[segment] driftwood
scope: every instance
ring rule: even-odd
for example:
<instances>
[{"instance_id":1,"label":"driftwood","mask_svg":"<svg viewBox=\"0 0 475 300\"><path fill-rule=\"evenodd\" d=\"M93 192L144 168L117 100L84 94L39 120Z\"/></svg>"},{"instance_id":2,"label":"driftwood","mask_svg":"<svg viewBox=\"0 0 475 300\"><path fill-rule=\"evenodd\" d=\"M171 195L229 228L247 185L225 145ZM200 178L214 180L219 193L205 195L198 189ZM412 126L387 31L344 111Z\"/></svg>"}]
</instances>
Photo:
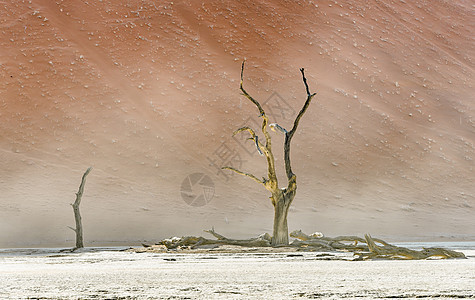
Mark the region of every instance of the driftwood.
<instances>
[{"instance_id":1,"label":"driftwood","mask_svg":"<svg viewBox=\"0 0 475 300\"><path fill-rule=\"evenodd\" d=\"M293 244L303 247L307 246L308 247L325 248L335 250L360 251L369 251L368 247L365 239L355 236L340 236L333 238L321 236L309 235L305 234L300 230L290 233L290 236L298 239L293 242ZM373 240L385 246L390 245L382 240L378 239Z\"/></svg>"},{"instance_id":2,"label":"driftwood","mask_svg":"<svg viewBox=\"0 0 475 300\"><path fill-rule=\"evenodd\" d=\"M466 258L463 253L442 248L430 247L432 248L425 248L419 251L391 245L380 246L376 245L375 240L370 235L366 234L365 237L370 253L365 253L357 254L363 259L373 259L377 258L392 259L406 259L417 260L431 258L440 258L444 259L453 258Z\"/></svg>"},{"instance_id":3,"label":"driftwood","mask_svg":"<svg viewBox=\"0 0 475 300\"><path fill-rule=\"evenodd\" d=\"M252 239L241 240L229 239L215 232L214 228L210 230L205 230L205 232L209 233L218 239L215 240L207 239L203 237L188 236L180 238L175 237L170 239L165 239L156 244L167 246L167 249L185 248L194 249L200 246L211 245L233 245L247 247L270 247L271 243L271 239L270 235L266 234Z\"/></svg>"},{"instance_id":4,"label":"driftwood","mask_svg":"<svg viewBox=\"0 0 475 300\"><path fill-rule=\"evenodd\" d=\"M456 258L466 258L463 253L442 248L424 248L420 251L392 245L380 239L372 238L370 235L366 234L364 239L356 236L341 236L333 238L309 236L300 231L291 232L290 237L298 238L291 244L295 246L320 249L325 250L350 251L355 253L357 260L380 259L397 259L418 260L432 258L439 258L443 259ZM346 243L351 242L351 244Z\"/></svg>"},{"instance_id":5,"label":"driftwood","mask_svg":"<svg viewBox=\"0 0 475 300\"><path fill-rule=\"evenodd\" d=\"M286 247L296 248L297 251L312 251L353 252L355 256L355 260L366 260L379 259L394 260L398 259L405 260L417 260L433 258L449 259L454 258L466 258L463 253L441 248L424 248L420 251L392 245L380 239L373 238L369 235L365 235L365 238L354 236L340 236L333 238L325 237L321 234L306 235L301 230L290 233L290 237L296 238L293 242ZM267 233L255 238L242 240L230 239L216 232L214 229L204 231L215 237L217 239L209 239L202 237L188 236L180 238L176 237L160 241L157 245L164 245L168 250L185 249L199 249L200 247L212 245L217 247L223 245L232 245L246 247L272 247L272 237Z\"/></svg>"}]
</instances>

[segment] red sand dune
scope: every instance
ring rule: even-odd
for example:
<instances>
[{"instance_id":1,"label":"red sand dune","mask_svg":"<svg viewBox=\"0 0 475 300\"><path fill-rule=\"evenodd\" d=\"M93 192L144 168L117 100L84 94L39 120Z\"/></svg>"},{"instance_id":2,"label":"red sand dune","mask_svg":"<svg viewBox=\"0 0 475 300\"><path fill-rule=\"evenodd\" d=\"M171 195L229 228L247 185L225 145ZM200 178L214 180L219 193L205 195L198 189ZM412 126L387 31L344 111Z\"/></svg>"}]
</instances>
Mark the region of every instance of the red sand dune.
<instances>
[{"instance_id":1,"label":"red sand dune","mask_svg":"<svg viewBox=\"0 0 475 300\"><path fill-rule=\"evenodd\" d=\"M249 179L217 169L231 159L233 164L258 176L265 175L265 161L251 148L253 143L231 138L232 131L242 125L259 122L257 109L239 93L240 61L247 58L244 87L259 100L278 123L287 128L306 99L299 68L304 66L311 91L318 93L301 123L292 148L293 168L298 177L298 192L289 216L289 230L322 231L328 235L369 233L394 239L475 238L475 195L474 146L475 138L473 6L472 1L275 1L87 1L9 0L0 7L0 247L34 245L72 245L74 234L65 226L74 224L71 206L83 172L92 165L81 206L86 244L159 239L175 235L200 234L211 226L227 236L244 237L272 231L273 210L266 191ZM214 183L215 195L207 205L195 208L182 201L182 181L191 173L206 173ZM273 134L277 163L282 165L282 135Z\"/></svg>"}]
</instances>

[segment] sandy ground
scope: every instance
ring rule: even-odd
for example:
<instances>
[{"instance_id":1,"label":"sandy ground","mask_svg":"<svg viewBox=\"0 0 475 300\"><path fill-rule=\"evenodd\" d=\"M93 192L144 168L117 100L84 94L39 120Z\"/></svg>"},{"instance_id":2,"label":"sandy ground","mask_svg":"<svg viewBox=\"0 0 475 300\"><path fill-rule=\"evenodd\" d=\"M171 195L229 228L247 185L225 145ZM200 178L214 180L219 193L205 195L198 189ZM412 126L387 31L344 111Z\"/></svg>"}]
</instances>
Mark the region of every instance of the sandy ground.
<instances>
[{"instance_id":1,"label":"sandy ground","mask_svg":"<svg viewBox=\"0 0 475 300\"><path fill-rule=\"evenodd\" d=\"M71 254L59 253L54 250L32 250L0 251L0 298L7 299L232 299L342 299L435 298L475 298L475 248L472 242L461 249L469 258L462 260L392 261L371 261L359 262L329 260L323 253L301 253L297 257L294 253L202 254L159 254L103 251L90 253ZM349 255L336 254L344 258Z\"/></svg>"},{"instance_id":2,"label":"sandy ground","mask_svg":"<svg viewBox=\"0 0 475 300\"><path fill-rule=\"evenodd\" d=\"M246 57L245 87L261 102L273 121L288 129L306 97L299 69L304 66L311 91L319 93L301 122L292 146L293 171L297 174L298 191L289 215L290 230L319 231L331 236L368 233L389 240L475 240L475 128L473 10L472 1L432 1L352 0L286 1L103 0L95 1L5 0L0 7L0 247L73 245L74 233L66 227L74 224L71 206L83 172L92 165L81 206L86 244L103 245L110 242L155 241L172 236L197 235L212 227L228 237L243 238L272 231L272 208L267 191L248 179L220 171L220 167L229 164L260 177L266 175L265 163L245 137L231 138L232 131L241 126L259 127L257 109L238 92L240 63ZM183 182L193 173L207 174L215 186L195 184L188 195L208 195L204 206L190 206L183 200ZM283 176L282 135L272 134L279 175Z\"/></svg>"}]
</instances>

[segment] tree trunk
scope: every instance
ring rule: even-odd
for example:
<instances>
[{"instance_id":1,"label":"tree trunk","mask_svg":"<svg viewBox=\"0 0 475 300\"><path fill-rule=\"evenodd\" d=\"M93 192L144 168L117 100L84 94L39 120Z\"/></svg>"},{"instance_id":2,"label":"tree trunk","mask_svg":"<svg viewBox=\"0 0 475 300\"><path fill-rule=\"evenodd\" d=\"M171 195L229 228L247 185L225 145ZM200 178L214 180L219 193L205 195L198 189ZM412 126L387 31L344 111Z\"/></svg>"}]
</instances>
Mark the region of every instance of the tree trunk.
<instances>
[{"instance_id":1,"label":"tree trunk","mask_svg":"<svg viewBox=\"0 0 475 300\"><path fill-rule=\"evenodd\" d=\"M81 183L78 191L76 194L76 198L75 203L71 204L73 208L75 219L76 228L68 227L77 233L76 234L76 249L83 248L84 248L83 239L83 232L80 212L79 207L84 190L85 183L86 181L86 177L89 173L93 167L89 167L85 172L82 177Z\"/></svg>"},{"instance_id":2,"label":"tree trunk","mask_svg":"<svg viewBox=\"0 0 475 300\"><path fill-rule=\"evenodd\" d=\"M81 217L79 207L79 202L76 202L72 205L73 209L75 218L76 228L75 226L76 238L76 248L82 248L84 247L83 240L83 233Z\"/></svg>"},{"instance_id":3,"label":"tree trunk","mask_svg":"<svg viewBox=\"0 0 475 300\"><path fill-rule=\"evenodd\" d=\"M295 194L295 193L290 194L290 195L282 192L272 198L277 200L273 201L274 205L274 222L272 240L272 246L285 245L289 245L289 237L287 219L288 211L291 203Z\"/></svg>"},{"instance_id":4,"label":"tree trunk","mask_svg":"<svg viewBox=\"0 0 475 300\"><path fill-rule=\"evenodd\" d=\"M241 76L240 89L245 97L249 99L258 108L262 121L261 130L265 138L265 144L260 140L253 129L247 126L241 127L233 133L233 136L238 133L246 131L251 135L250 140L253 140L257 149L260 154L265 156L267 160L267 171L268 178L263 177L262 180L252 174L240 171L230 166L225 166L221 169L227 169L248 177L265 187L272 195L271 199L274 206L274 224L272 242L272 246L283 245L289 245L289 239L287 217L289 208L295 196L296 188L296 176L292 171L290 159L290 146L292 138L296 131L301 118L309 106L312 99L317 93L311 94L306 79L303 68L300 69L307 94L307 98L304 105L295 119L292 129L288 131L277 123L269 124L269 119L259 102L246 92L243 86L244 60L241 67ZM285 169L288 181L287 187L282 189L279 188L277 176L275 168L275 160L272 152L271 139L267 126L274 131L278 131L285 134L284 147L284 157Z\"/></svg>"}]
</instances>

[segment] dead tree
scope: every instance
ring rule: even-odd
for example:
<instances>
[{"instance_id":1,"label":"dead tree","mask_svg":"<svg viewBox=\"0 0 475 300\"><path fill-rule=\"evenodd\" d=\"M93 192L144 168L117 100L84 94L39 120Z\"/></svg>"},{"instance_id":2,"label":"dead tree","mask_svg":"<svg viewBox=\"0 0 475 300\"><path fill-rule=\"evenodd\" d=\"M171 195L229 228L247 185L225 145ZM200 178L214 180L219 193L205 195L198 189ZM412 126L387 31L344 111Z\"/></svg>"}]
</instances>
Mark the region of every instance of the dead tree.
<instances>
[{"instance_id":1,"label":"dead tree","mask_svg":"<svg viewBox=\"0 0 475 300\"><path fill-rule=\"evenodd\" d=\"M75 249L83 248L84 247L83 240L83 232L80 212L79 207L84 190L85 183L86 181L86 177L92 169L92 167L89 167L85 172L82 177L82 180L77 193L76 194L76 198L75 203L71 204L73 208L75 218L76 228L68 227L77 233L76 234L76 245Z\"/></svg>"},{"instance_id":2,"label":"dead tree","mask_svg":"<svg viewBox=\"0 0 475 300\"><path fill-rule=\"evenodd\" d=\"M249 99L258 108L262 122L261 130L265 138L265 143L262 143L253 129L249 127L243 127L236 130L233 134L233 136L241 132L246 131L252 136L249 139L254 141L258 151L261 155L265 155L267 160L268 178L260 179L252 174L243 172L232 167L223 167L223 169L227 169L248 177L265 187L271 194L271 200L274 207L274 220L272 242L272 246L283 245L287 245L289 241L287 218L289 208L296 194L297 183L296 180L296 175L292 172L290 154L290 149L291 141L297 129L300 120L309 106L312 99L316 93L310 93L303 67L300 70L306 90L307 96L305 103L294 121L292 129L288 131L276 123L269 124L269 119L259 102L249 95L243 87L243 76L245 61L243 61L241 71L240 89L245 97ZM273 131L277 130L285 135L284 146L284 157L285 169L287 177L287 186L284 188L279 188L275 167L275 160L272 152L271 137L268 131L268 125Z\"/></svg>"}]
</instances>

